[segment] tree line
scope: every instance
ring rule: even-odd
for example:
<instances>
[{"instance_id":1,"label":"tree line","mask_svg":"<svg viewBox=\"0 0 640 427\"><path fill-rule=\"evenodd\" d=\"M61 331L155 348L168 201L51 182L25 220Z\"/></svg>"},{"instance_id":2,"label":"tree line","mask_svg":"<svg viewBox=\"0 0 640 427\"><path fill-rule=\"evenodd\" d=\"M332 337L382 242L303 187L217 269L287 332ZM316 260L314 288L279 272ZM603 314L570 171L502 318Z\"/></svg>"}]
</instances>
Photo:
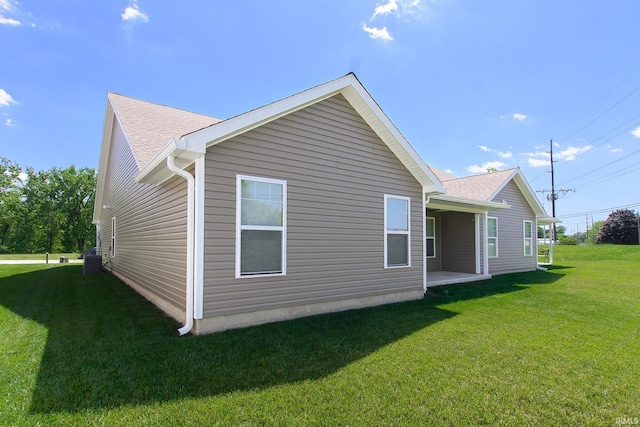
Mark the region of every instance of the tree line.
<instances>
[{"instance_id":1,"label":"tree line","mask_svg":"<svg viewBox=\"0 0 640 427\"><path fill-rule=\"evenodd\" d=\"M6 253L81 252L95 245L95 228L92 221L97 176L95 169L86 167L78 168L72 165L64 169L55 167L45 171L37 171L30 167L23 168L17 163L0 156L0 253Z\"/></svg>"}]
</instances>

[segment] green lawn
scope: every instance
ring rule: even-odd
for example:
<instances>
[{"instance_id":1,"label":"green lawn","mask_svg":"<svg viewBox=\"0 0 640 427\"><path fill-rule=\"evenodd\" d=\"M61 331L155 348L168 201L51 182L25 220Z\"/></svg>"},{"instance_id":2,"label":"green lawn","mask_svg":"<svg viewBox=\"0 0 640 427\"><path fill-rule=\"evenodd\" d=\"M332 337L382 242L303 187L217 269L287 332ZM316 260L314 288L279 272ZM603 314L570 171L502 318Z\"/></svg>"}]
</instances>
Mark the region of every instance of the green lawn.
<instances>
[{"instance_id":1,"label":"green lawn","mask_svg":"<svg viewBox=\"0 0 640 427\"><path fill-rule=\"evenodd\" d=\"M599 246L554 248L555 264L549 271L506 275L475 284L433 288L437 295L423 300L307 318L198 337L176 337L177 325L111 275L83 276L79 265L0 265L0 425L366 425L615 425L619 418L640 418L640 247Z\"/></svg>"}]
</instances>

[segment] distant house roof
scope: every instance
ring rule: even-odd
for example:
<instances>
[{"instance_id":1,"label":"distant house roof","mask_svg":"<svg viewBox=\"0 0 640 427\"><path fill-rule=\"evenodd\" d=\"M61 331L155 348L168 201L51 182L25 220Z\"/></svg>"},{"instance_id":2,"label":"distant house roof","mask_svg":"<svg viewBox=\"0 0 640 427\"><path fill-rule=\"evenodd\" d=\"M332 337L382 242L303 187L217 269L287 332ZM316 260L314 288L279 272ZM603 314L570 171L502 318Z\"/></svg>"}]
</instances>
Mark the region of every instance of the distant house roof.
<instances>
[{"instance_id":1,"label":"distant house roof","mask_svg":"<svg viewBox=\"0 0 640 427\"><path fill-rule=\"evenodd\" d=\"M441 181L458 178L456 176L450 173L431 165L428 165L429 169L433 172L440 181Z\"/></svg>"},{"instance_id":2,"label":"distant house roof","mask_svg":"<svg viewBox=\"0 0 640 427\"><path fill-rule=\"evenodd\" d=\"M499 193L511 180L516 184L538 218L545 223L558 222L555 218L549 217L545 210L518 167L499 171L463 177L458 178L430 166L441 181L446 191L444 196L437 195L433 196L435 206L438 202L445 203L453 199L469 200L473 203L490 204L497 208L501 208L500 204L505 207L509 206L502 200L495 200Z\"/></svg>"},{"instance_id":3,"label":"distant house roof","mask_svg":"<svg viewBox=\"0 0 640 427\"><path fill-rule=\"evenodd\" d=\"M220 119L175 108L148 102L113 93L108 93L108 100L120 122L134 153L140 169L144 168L171 140L220 122Z\"/></svg>"},{"instance_id":4,"label":"distant house roof","mask_svg":"<svg viewBox=\"0 0 640 427\"><path fill-rule=\"evenodd\" d=\"M445 193L449 196L481 201L492 201L493 197L512 175L517 168L494 172L457 178L440 178L447 192Z\"/></svg>"}]
</instances>

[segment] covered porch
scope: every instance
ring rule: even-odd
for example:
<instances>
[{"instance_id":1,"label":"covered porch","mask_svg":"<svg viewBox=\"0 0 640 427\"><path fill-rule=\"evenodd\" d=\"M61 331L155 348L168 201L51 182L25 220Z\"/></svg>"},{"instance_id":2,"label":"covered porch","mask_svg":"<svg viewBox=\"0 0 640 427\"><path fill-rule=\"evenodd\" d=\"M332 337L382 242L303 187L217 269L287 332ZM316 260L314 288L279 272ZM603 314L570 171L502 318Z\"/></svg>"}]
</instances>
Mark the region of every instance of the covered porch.
<instances>
[{"instance_id":1,"label":"covered porch","mask_svg":"<svg viewBox=\"0 0 640 427\"><path fill-rule=\"evenodd\" d=\"M490 279L492 276L489 274L477 274L457 272L447 271L433 271L431 272L427 272L427 288L444 285L467 283Z\"/></svg>"},{"instance_id":2,"label":"covered porch","mask_svg":"<svg viewBox=\"0 0 640 427\"><path fill-rule=\"evenodd\" d=\"M426 208L426 287L473 282L490 279L492 277L489 271L487 243L485 232L487 225L487 214L488 210L509 209L509 205L502 203L487 202L448 197L444 195L433 195L427 199Z\"/></svg>"}]
</instances>

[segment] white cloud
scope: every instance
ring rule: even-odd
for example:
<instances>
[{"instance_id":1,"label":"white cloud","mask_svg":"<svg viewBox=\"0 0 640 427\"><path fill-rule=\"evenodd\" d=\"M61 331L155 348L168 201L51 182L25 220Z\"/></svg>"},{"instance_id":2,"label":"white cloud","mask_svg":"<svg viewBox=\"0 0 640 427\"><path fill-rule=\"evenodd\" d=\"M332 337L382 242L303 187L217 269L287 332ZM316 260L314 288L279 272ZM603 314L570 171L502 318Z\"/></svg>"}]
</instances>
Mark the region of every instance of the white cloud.
<instances>
[{"instance_id":1,"label":"white cloud","mask_svg":"<svg viewBox=\"0 0 640 427\"><path fill-rule=\"evenodd\" d=\"M392 16L397 19L412 20L420 20L423 14L422 13L426 8L422 5L423 0L386 0L386 2L376 5L374 12L368 22L388 16ZM393 40L393 39L386 26L382 28L363 25L363 30L368 33L370 37L374 39ZM437 0L427 0L433 2Z\"/></svg>"},{"instance_id":2,"label":"white cloud","mask_svg":"<svg viewBox=\"0 0 640 427\"><path fill-rule=\"evenodd\" d=\"M570 146L564 150L554 155L554 158L562 160L571 161L576 159L576 157L592 149L594 146L589 145L581 147L576 147Z\"/></svg>"},{"instance_id":3,"label":"white cloud","mask_svg":"<svg viewBox=\"0 0 640 427\"><path fill-rule=\"evenodd\" d=\"M550 166L550 162L549 159L532 158L528 158L530 159L527 159L528 165L531 167L546 167Z\"/></svg>"},{"instance_id":4,"label":"white cloud","mask_svg":"<svg viewBox=\"0 0 640 427\"><path fill-rule=\"evenodd\" d=\"M3 11L12 14L17 12L17 2L9 0L0 0L0 11ZM20 21L0 14L0 25L10 25L17 26L22 25Z\"/></svg>"},{"instance_id":5,"label":"white cloud","mask_svg":"<svg viewBox=\"0 0 640 427\"><path fill-rule=\"evenodd\" d=\"M492 150L489 147L482 145L477 146L483 151L485 152L489 152Z\"/></svg>"},{"instance_id":6,"label":"white cloud","mask_svg":"<svg viewBox=\"0 0 640 427\"><path fill-rule=\"evenodd\" d=\"M501 158L506 159L512 158L513 156L511 152L509 151L504 152L502 151L496 151L497 155Z\"/></svg>"},{"instance_id":7,"label":"white cloud","mask_svg":"<svg viewBox=\"0 0 640 427\"><path fill-rule=\"evenodd\" d=\"M13 2L9 0L0 0L0 9L4 10L9 12L15 10L15 7L16 3L14 0Z\"/></svg>"},{"instance_id":8,"label":"white cloud","mask_svg":"<svg viewBox=\"0 0 640 427\"><path fill-rule=\"evenodd\" d=\"M621 148L614 148L613 146L609 145L607 145L607 147L611 153L616 153L621 152L624 150Z\"/></svg>"},{"instance_id":9,"label":"white cloud","mask_svg":"<svg viewBox=\"0 0 640 427\"><path fill-rule=\"evenodd\" d=\"M545 147L539 146L536 147L537 152L532 152L520 153L520 155L528 157L527 161L530 168L531 167L538 167L549 166L550 162L550 157L549 153L544 151L539 151Z\"/></svg>"},{"instance_id":10,"label":"white cloud","mask_svg":"<svg viewBox=\"0 0 640 427\"><path fill-rule=\"evenodd\" d=\"M371 28L369 27L365 24L364 26L363 24L363 30L369 34L369 35L372 39L393 40L392 36L389 33L386 27L381 28L374 28L376 27Z\"/></svg>"},{"instance_id":11,"label":"white cloud","mask_svg":"<svg viewBox=\"0 0 640 427\"><path fill-rule=\"evenodd\" d=\"M425 9L422 4L422 0L388 0L388 2L384 4L379 4L377 5L371 18L370 17L370 22L379 16L392 15L399 17L419 17L420 13Z\"/></svg>"},{"instance_id":12,"label":"white cloud","mask_svg":"<svg viewBox=\"0 0 640 427\"><path fill-rule=\"evenodd\" d=\"M639 126L631 132L634 138L639 138L640 140L640 126Z\"/></svg>"},{"instance_id":13,"label":"white cloud","mask_svg":"<svg viewBox=\"0 0 640 427\"><path fill-rule=\"evenodd\" d=\"M134 0L132 4L125 9L121 16L123 21L140 20L144 22L148 22L149 20L148 15L140 11L139 6L138 8L137 0Z\"/></svg>"},{"instance_id":14,"label":"white cloud","mask_svg":"<svg viewBox=\"0 0 640 427\"><path fill-rule=\"evenodd\" d=\"M500 161L489 161L491 162L486 162L479 166L477 165L472 165L467 167L467 171L470 173L486 173L488 170L493 169L499 169L505 166L505 163L504 163Z\"/></svg>"},{"instance_id":15,"label":"white cloud","mask_svg":"<svg viewBox=\"0 0 640 427\"><path fill-rule=\"evenodd\" d=\"M522 122L528 119L529 117L528 115L520 113L512 113L514 114L502 115L498 117L503 120L511 119Z\"/></svg>"},{"instance_id":16,"label":"white cloud","mask_svg":"<svg viewBox=\"0 0 640 427\"><path fill-rule=\"evenodd\" d=\"M558 160L573 161L580 155L592 149L594 146L588 145L581 147L575 147L571 146L557 153L554 153L554 161ZM528 157L527 161L530 167L536 167L549 166L550 162L550 156L549 152L537 151L535 153L527 152L529 153L521 153L520 155ZM543 147L536 147L538 151Z\"/></svg>"},{"instance_id":17,"label":"white cloud","mask_svg":"<svg viewBox=\"0 0 640 427\"><path fill-rule=\"evenodd\" d=\"M12 97L11 95L7 93L4 89L0 88L0 106L8 106L12 104L15 104L16 102Z\"/></svg>"},{"instance_id":18,"label":"white cloud","mask_svg":"<svg viewBox=\"0 0 640 427\"><path fill-rule=\"evenodd\" d=\"M8 118L5 121L5 126L10 127L16 126L16 124L12 119Z\"/></svg>"},{"instance_id":19,"label":"white cloud","mask_svg":"<svg viewBox=\"0 0 640 427\"><path fill-rule=\"evenodd\" d=\"M21 22L17 20L9 18L3 17L5 16L0 15L0 25L10 25L17 26L21 25Z\"/></svg>"},{"instance_id":20,"label":"white cloud","mask_svg":"<svg viewBox=\"0 0 640 427\"><path fill-rule=\"evenodd\" d=\"M374 13L370 20L370 21L374 19L376 16L381 15L387 15L391 13L397 12L398 8L398 6L396 0L389 0L388 4L377 5L375 9Z\"/></svg>"}]
</instances>

